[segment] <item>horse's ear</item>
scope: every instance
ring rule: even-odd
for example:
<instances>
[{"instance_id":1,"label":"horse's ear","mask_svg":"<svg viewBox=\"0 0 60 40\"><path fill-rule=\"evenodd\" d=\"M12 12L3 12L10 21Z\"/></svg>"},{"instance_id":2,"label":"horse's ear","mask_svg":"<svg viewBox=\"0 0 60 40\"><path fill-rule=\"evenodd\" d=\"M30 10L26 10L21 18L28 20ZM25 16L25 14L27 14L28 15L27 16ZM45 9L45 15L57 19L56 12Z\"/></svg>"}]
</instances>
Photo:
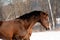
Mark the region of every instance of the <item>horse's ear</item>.
<instances>
[{"instance_id":1,"label":"horse's ear","mask_svg":"<svg viewBox=\"0 0 60 40\"><path fill-rule=\"evenodd\" d=\"M49 11L45 11L43 12L47 14L48 17L48 12Z\"/></svg>"}]
</instances>

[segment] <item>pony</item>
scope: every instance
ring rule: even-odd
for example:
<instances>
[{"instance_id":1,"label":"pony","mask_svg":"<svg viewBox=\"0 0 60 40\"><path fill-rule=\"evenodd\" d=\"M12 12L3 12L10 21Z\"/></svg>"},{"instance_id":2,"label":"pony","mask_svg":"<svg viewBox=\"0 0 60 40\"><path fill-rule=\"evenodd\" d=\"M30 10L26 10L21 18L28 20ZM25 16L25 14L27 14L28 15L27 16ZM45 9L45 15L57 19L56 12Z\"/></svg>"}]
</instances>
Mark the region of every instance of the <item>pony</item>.
<instances>
[{"instance_id":1,"label":"pony","mask_svg":"<svg viewBox=\"0 0 60 40\"><path fill-rule=\"evenodd\" d=\"M3 38L7 40L30 40L30 35L31 37L33 25L37 22L40 22L43 27L47 30L51 29L49 27L49 23L48 18L49 18L48 14L42 11L33 11L28 13L27 13L13 20L5 21L0 21L0 35L1 37L0 38Z\"/></svg>"}]
</instances>

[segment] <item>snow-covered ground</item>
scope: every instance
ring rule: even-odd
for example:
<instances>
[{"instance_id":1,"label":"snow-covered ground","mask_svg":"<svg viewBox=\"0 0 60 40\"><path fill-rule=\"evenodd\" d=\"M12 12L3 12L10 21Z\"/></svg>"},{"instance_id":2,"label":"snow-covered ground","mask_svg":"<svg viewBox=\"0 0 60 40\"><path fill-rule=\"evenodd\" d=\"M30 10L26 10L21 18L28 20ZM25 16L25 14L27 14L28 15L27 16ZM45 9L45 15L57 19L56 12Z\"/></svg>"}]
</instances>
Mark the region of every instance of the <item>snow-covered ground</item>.
<instances>
[{"instance_id":1,"label":"snow-covered ground","mask_svg":"<svg viewBox=\"0 0 60 40\"><path fill-rule=\"evenodd\" d=\"M33 40L60 40L60 31L48 31L44 32L36 32L32 33L32 35L30 39Z\"/></svg>"}]
</instances>

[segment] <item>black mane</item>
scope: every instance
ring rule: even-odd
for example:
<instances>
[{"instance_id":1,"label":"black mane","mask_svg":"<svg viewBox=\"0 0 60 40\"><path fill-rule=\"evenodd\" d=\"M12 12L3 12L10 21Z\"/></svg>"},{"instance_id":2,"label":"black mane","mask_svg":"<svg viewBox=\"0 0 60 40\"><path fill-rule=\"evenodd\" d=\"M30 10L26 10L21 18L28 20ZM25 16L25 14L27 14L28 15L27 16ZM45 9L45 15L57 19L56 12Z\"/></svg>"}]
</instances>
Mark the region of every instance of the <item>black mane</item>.
<instances>
[{"instance_id":1,"label":"black mane","mask_svg":"<svg viewBox=\"0 0 60 40\"><path fill-rule=\"evenodd\" d=\"M33 16L37 16L41 14L40 13L43 11L33 11L29 13L27 13L23 15L16 19L24 19L22 20L27 19L28 19Z\"/></svg>"}]
</instances>

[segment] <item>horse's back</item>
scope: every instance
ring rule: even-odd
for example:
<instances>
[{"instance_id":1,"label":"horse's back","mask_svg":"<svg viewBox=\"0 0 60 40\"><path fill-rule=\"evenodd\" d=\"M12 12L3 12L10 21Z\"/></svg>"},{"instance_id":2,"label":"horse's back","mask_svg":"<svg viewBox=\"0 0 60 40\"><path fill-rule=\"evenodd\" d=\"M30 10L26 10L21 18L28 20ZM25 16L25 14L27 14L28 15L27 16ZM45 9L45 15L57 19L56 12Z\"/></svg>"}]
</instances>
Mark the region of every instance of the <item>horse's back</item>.
<instances>
[{"instance_id":1,"label":"horse's back","mask_svg":"<svg viewBox=\"0 0 60 40\"><path fill-rule=\"evenodd\" d=\"M23 25L23 22L22 22L18 20L11 20L9 21L3 21L3 23L0 28L0 32L3 34L8 34L8 36L11 36L15 33L20 32L18 33L22 36L23 33L25 35L26 34L25 31L26 31Z\"/></svg>"}]
</instances>

